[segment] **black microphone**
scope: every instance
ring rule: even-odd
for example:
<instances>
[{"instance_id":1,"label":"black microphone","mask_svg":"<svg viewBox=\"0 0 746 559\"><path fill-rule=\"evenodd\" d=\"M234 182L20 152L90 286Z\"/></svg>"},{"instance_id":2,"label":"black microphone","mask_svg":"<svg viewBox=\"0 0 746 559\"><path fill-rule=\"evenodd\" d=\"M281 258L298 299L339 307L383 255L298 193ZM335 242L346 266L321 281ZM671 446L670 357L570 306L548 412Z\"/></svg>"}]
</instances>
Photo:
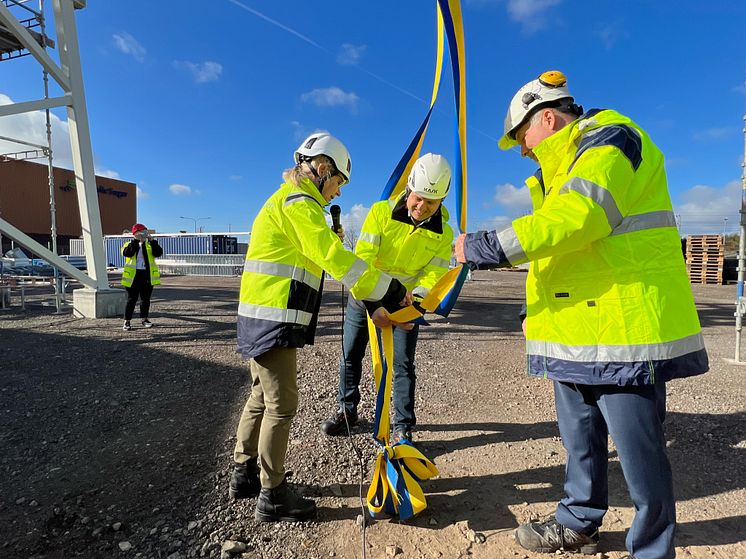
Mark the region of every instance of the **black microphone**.
<instances>
[{"instance_id":1,"label":"black microphone","mask_svg":"<svg viewBox=\"0 0 746 559\"><path fill-rule=\"evenodd\" d=\"M341 211L341 207L335 204L330 207L330 212L332 219L332 231L337 232L341 227L340 221Z\"/></svg>"}]
</instances>

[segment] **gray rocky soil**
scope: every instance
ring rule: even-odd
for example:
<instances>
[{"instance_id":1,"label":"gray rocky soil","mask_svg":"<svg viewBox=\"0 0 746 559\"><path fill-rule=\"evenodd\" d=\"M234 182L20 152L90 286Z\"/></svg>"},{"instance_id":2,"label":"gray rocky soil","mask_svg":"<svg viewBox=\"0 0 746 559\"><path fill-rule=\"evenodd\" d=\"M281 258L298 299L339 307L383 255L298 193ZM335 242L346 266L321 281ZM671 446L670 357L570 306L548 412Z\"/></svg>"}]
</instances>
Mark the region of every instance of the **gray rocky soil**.
<instances>
[{"instance_id":1,"label":"gray rocky soil","mask_svg":"<svg viewBox=\"0 0 746 559\"><path fill-rule=\"evenodd\" d=\"M342 293L337 282L327 282L316 345L299 351L300 407L292 428L287 464L300 491L318 500L318 519L300 524L260 524L253 519L254 499L232 502L226 497L235 427L249 390L248 367L235 352L235 317L239 279L168 277L155 291L151 316L157 327L123 332L120 319L91 320L52 314L49 308L33 304L25 311L16 306L0 315L0 559L245 557L250 558L516 558L541 557L524 552L514 541L513 531L520 522L549 515L562 494L565 455L555 422L551 383L527 378L522 337L517 319L525 273L484 271L475 273L448 320L437 319L421 330L417 361L417 444L437 465L441 475L423 483L429 508L410 522L378 521L368 523L363 544L360 502L361 465L347 437L327 438L317 425L334 410L340 343ZM746 558L746 367L726 362L734 356L734 286L693 286L711 360L709 374L668 384L667 438L678 498L677 558ZM624 554L624 537L634 512L611 444L610 507L602 531L602 553L614 559ZM353 430L352 442L361 453L364 496L377 450L370 436L373 407L372 377L368 365L363 379L362 425ZM32 301L43 296L39 287L30 291Z\"/></svg>"}]
</instances>

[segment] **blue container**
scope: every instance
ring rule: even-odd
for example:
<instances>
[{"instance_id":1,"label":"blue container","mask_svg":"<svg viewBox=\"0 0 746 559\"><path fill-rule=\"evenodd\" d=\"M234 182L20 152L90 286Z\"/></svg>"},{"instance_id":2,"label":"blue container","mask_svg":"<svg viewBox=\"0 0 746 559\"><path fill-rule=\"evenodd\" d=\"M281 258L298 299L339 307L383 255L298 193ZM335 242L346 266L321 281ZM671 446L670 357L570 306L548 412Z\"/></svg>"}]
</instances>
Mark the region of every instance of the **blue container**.
<instances>
[{"instance_id":1,"label":"blue container","mask_svg":"<svg viewBox=\"0 0 746 559\"><path fill-rule=\"evenodd\" d=\"M171 254L211 254L215 253L213 239L211 235L192 236L178 235L152 235L163 249L165 258ZM121 253L123 246L132 240L132 236L109 236L105 238L105 245L107 257L107 265L122 269L125 260Z\"/></svg>"}]
</instances>

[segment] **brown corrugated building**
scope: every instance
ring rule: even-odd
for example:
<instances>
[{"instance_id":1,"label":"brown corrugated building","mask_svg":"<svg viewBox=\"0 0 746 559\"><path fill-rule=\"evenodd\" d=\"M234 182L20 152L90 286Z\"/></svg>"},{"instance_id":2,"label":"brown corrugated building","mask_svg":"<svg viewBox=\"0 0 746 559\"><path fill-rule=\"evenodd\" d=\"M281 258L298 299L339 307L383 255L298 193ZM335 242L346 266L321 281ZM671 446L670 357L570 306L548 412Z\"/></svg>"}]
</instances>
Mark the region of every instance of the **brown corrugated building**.
<instances>
[{"instance_id":1,"label":"brown corrugated building","mask_svg":"<svg viewBox=\"0 0 746 559\"><path fill-rule=\"evenodd\" d=\"M47 247L51 241L51 225L48 171L47 165L24 161L0 161L0 217ZM103 234L120 234L131 227L136 221L136 184L112 178L96 176L96 181ZM54 182L58 248L59 254L68 254L69 239L81 237L82 233L74 174L73 170L54 168ZM10 248L10 239L3 236L2 243L3 253Z\"/></svg>"}]
</instances>

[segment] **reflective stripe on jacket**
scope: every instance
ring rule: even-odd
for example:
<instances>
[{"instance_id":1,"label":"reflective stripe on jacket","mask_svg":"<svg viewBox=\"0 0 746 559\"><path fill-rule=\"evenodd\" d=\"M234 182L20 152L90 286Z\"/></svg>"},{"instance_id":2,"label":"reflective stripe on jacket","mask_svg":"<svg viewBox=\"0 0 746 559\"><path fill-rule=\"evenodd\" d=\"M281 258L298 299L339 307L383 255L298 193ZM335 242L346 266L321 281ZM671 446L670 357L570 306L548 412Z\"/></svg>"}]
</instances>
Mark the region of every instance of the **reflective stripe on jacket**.
<instances>
[{"instance_id":1,"label":"reflective stripe on jacket","mask_svg":"<svg viewBox=\"0 0 746 559\"><path fill-rule=\"evenodd\" d=\"M452 250L453 232L448 223L448 212L442 204L437 212L425 223L415 228L407 212L405 194L397 200L385 200L373 204L364 222L356 244L355 253L364 260L397 279L416 295L423 297L448 269Z\"/></svg>"},{"instance_id":2,"label":"reflective stripe on jacket","mask_svg":"<svg viewBox=\"0 0 746 559\"><path fill-rule=\"evenodd\" d=\"M327 224L323 207L326 202L313 182L304 178L299 185L284 184L267 200L254 221L241 282L238 316L238 351L247 358L259 355L274 347L302 347L313 342L320 301L324 270L347 287L353 296L364 300L377 301L385 297L391 283L391 277L367 265L364 261L345 249L338 237Z\"/></svg>"},{"instance_id":3,"label":"reflective stripe on jacket","mask_svg":"<svg viewBox=\"0 0 746 559\"><path fill-rule=\"evenodd\" d=\"M533 151L540 161L541 172L527 181L534 207L534 214L517 219L505 231L469 235L465 246L468 260L513 265L531 261L526 287L526 331L529 374L582 384L640 385L700 374L708 371L708 360L687 274L666 181L663 156L644 131L628 118L611 110L593 110L541 142Z\"/></svg>"},{"instance_id":4,"label":"reflective stripe on jacket","mask_svg":"<svg viewBox=\"0 0 746 559\"><path fill-rule=\"evenodd\" d=\"M136 240L133 240L123 246L121 251L124 256L126 248L132 243L139 243L138 249L130 256L125 256L125 262L122 274L121 284L126 287L131 287L136 273L138 251L144 248L147 256L145 259L146 268L149 272L150 283L154 286L161 283L159 269L155 260L155 256L161 256L163 252L161 248L155 241L151 247L151 241L140 242ZM158 249L154 256L154 247Z\"/></svg>"}]
</instances>

